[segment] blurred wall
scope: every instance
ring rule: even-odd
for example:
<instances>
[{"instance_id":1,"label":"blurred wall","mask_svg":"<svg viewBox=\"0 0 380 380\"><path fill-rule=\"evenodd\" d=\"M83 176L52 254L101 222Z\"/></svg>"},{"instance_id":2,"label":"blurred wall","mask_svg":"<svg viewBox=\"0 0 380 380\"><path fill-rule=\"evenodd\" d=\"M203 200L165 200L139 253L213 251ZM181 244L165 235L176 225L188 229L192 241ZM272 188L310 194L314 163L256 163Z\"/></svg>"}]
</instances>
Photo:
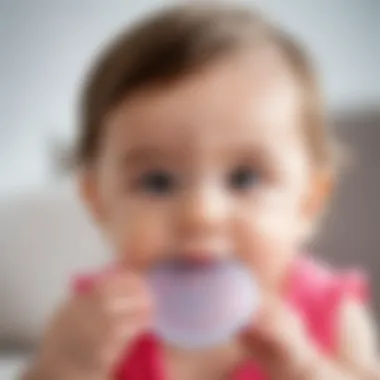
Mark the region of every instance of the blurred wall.
<instances>
[{"instance_id":1,"label":"blurred wall","mask_svg":"<svg viewBox=\"0 0 380 380\"><path fill-rule=\"evenodd\" d=\"M330 262L340 268L358 267L366 272L368 276L370 297L373 301L373 305L377 320L380 321L380 215L380 108L378 111L358 112L348 112L335 118L336 133L337 137L347 152L348 160L347 166L342 171L337 179L335 191L330 207L313 244L315 251Z\"/></svg>"}]
</instances>

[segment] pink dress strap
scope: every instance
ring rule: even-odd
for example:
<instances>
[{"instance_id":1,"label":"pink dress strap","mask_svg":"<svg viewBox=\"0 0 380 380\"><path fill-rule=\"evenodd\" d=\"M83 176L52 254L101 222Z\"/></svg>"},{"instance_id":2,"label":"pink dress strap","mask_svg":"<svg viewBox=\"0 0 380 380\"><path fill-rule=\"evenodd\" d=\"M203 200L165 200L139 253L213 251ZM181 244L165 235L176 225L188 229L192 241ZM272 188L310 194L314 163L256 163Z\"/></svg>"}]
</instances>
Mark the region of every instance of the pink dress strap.
<instances>
[{"instance_id":1,"label":"pink dress strap","mask_svg":"<svg viewBox=\"0 0 380 380\"><path fill-rule=\"evenodd\" d=\"M305 325L307 331L314 342L328 355L333 355L337 348L338 344L338 328L340 308L346 298L354 299L360 303L366 303L368 299L368 289L366 276L362 272L355 270L340 272L335 271L330 267L324 263L318 262L309 257L305 257L297 261L290 279L288 291L286 296L290 306L295 310L302 319Z\"/></svg>"}]
</instances>

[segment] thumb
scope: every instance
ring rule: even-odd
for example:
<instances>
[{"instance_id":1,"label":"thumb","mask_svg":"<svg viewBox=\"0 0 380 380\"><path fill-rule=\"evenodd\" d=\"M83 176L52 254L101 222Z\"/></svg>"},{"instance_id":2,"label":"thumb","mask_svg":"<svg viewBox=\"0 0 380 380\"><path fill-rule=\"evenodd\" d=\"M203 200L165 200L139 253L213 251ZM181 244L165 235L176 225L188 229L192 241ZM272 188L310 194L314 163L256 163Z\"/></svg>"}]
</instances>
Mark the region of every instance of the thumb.
<instances>
[{"instance_id":1,"label":"thumb","mask_svg":"<svg viewBox=\"0 0 380 380\"><path fill-rule=\"evenodd\" d=\"M288 308L280 300L272 299L268 300L259 313L255 321L242 333L241 338L251 355L269 369L274 366L278 368L287 368L297 366L307 359L313 348L306 334L304 327L300 318Z\"/></svg>"}]
</instances>

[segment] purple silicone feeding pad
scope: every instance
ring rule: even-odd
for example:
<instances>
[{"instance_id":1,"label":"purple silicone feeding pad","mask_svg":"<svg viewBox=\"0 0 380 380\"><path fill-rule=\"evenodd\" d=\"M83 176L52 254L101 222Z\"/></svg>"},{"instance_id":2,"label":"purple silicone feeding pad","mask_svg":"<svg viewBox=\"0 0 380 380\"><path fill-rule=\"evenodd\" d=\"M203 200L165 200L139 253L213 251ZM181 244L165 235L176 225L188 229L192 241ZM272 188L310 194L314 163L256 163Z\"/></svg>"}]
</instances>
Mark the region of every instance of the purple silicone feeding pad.
<instances>
[{"instance_id":1,"label":"purple silicone feeding pad","mask_svg":"<svg viewBox=\"0 0 380 380\"><path fill-rule=\"evenodd\" d=\"M156 305L155 332L159 337L170 343L187 348L197 348L210 346L225 342L251 321L259 305L259 294L257 285L253 277L244 266L235 261L229 260L224 260L205 264L199 264L183 261L168 261L161 264L151 271L149 281Z\"/></svg>"}]
</instances>

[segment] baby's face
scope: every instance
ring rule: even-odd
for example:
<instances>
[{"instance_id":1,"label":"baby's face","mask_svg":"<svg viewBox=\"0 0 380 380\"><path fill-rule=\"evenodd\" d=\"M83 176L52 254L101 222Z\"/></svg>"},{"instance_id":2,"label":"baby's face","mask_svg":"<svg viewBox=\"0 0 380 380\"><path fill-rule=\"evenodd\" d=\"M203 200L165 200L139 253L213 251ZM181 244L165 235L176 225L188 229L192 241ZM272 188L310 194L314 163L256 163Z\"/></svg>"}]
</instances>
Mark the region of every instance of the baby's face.
<instances>
[{"instance_id":1,"label":"baby's face","mask_svg":"<svg viewBox=\"0 0 380 380\"><path fill-rule=\"evenodd\" d=\"M308 195L310 180L310 165L302 137L301 114L302 96L296 82L275 53L269 51L258 55L241 54L229 57L167 87L147 88L128 98L107 118L99 155L99 164L95 178L90 186L90 203L120 260L134 269L144 271L159 260L171 257L183 257L204 260L236 256L251 267L263 283L270 284L278 280L284 268L294 255L307 223L303 213L303 205Z\"/></svg>"}]
</instances>

